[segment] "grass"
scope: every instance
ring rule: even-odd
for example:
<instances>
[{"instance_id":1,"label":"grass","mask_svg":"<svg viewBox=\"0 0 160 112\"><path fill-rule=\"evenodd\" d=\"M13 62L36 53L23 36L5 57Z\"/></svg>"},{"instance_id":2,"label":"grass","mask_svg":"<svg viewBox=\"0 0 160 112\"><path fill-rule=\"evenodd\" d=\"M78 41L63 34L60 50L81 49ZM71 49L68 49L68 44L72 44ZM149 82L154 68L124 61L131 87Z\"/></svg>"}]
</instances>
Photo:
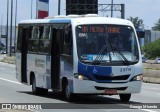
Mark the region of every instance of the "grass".
<instances>
[{"instance_id":1,"label":"grass","mask_svg":"<svg viewBox=\"0 0 160 112\"><path fill-rule=\"evenodd\" d=\"M143 68L146 70L160 70L160 68Z\"/></svg>"}]
</instances>

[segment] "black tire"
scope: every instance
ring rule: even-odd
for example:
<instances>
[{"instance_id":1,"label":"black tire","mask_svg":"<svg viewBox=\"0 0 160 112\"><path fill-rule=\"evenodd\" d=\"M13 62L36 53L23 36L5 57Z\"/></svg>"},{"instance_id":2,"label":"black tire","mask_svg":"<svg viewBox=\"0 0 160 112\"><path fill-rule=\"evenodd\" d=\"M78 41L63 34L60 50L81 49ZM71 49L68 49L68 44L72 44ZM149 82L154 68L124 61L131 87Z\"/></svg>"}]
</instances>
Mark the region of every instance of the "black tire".
<instances>
[{"instance_id":1,"label":"black tire","mask_svg":"<svg viewBox=\"0 0 160 112\"><path fill-rule=\"evenodd\" d=\"M32 81L32 91L34 94L38 94L40 91L38 87L36 87L36 81L35 76L33 76Z\"/></svg>"},{"instance_id":2,"label":"black tire","mask_svg":"<svg viewBox=\"0 0 160 112\"><path fill-rule=\"evenodd\" d=\"M128 102L130 100L131 96L131 94L119 94L120 100L123 102Z\"/></svg>"},{"instance_id":3,"label":"black tire","mask_svg":"<svg viewBox=\"0 0 160 112\"><path fill-rule=\"evenodd\" d=\"M66 83L63 83L62 91L63 97L64 95L65 100L69 101L73 101L74 97L74 94L70 92L70 90L68 82L64 82Z\"/></svg>"},{"instance_id":4,"label":"black tire","mask_svg":"<svg viewBox=\"0 0 160 112\"><path fill-rule=\"evenodd\" d=\"M36 87L36 82L35 75L32 79L32 92L37 95L46 95L48 93L48 89L47 89Z\"/></svg>"}]
</instances>

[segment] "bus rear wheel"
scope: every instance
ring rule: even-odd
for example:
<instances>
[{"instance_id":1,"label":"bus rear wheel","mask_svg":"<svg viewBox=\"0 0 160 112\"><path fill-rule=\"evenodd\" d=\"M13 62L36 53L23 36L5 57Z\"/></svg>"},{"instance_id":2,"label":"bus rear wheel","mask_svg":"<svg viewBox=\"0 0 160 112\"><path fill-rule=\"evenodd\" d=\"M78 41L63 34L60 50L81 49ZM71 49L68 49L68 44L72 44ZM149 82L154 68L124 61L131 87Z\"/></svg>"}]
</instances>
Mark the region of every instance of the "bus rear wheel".
<instances>
[{"instance_id":1,"label":"bus rear wheel","mask_svg":"<svg viewBox=\"0 0 160 112\"><path fill-rule=\"evenodd\" d=\"M36 82L35 75L32 79L32 92L37 95L46 95L48 93L48 89L47 89L36 87Z\"/></svg>"},{"instance_id":2,"label":"bus rear wheel","mask_svg":"<svg viewBox=\"0 0 160 112\"><path fill-rule=\"evenodd\" d=\"M131 96L131 94L119 94L120 100L123 102L128 102L130 100Z\"/></svg>"}]
</instances>

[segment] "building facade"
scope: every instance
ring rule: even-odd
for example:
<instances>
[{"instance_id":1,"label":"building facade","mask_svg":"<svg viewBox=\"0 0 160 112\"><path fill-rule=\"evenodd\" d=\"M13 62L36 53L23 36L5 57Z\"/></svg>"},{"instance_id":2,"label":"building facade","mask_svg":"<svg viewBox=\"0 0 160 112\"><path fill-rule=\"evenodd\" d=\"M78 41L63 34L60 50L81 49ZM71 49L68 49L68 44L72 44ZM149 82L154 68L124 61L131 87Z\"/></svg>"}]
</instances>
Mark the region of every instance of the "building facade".
<instances>
[{"instance_id":1,"label":"building facade","mask_svg":"<svg viewBox=\"0 0 160 112\"><path fill-rule=\"evenodd\" d=\"M150 42L154 42L156 40L160 38L160 31L155 31L149 30L145 30L145 36L144 41L144 45L150 43Z\"/></svg>"}]
</instances>

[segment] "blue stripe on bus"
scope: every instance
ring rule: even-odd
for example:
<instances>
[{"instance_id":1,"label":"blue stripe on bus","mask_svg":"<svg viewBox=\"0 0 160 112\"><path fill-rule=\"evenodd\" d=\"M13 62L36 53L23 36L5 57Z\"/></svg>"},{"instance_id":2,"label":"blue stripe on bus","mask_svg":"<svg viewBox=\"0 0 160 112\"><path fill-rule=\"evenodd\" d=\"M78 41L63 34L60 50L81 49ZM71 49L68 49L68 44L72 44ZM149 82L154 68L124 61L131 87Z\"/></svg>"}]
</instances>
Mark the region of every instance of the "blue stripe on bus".
<instances>
[{"instance_id":1,"label":"blue stripe on bus","mask_svg":"<svg viewBox=\"0 0 160 112\"><path fill-rule=\"evenodd\" d=\"M41 2L49 3L49 0L38 0Z\"/></svg>"},{"instance_id":2,"label":"blue stripe on bus","mask_svg":"<svg viewBox=\"0 0 160 112\"><path fill-rule=\"evenodd\" d=\"M90 65L84 64L80 62L78 62L78 73L81 74L82 74L97 82L111 82L111 80L98 80L94 77L95 75L98 76L110 76L112 72L112 67L106 67L108 66L103 67L105 66L101 67L103 66Z\"/></svg>"},{"instance_id":3,"label":"blue stripe on bus","mask_svg":"<svg viewBox=\"0 0 160 112\"><path fill-rule=\"evenodd\" d=\"M71 20L69 19L57 19L55 20L51 20L48 22L53 23L71 23Z\"/></svg>"}]
</instances>

